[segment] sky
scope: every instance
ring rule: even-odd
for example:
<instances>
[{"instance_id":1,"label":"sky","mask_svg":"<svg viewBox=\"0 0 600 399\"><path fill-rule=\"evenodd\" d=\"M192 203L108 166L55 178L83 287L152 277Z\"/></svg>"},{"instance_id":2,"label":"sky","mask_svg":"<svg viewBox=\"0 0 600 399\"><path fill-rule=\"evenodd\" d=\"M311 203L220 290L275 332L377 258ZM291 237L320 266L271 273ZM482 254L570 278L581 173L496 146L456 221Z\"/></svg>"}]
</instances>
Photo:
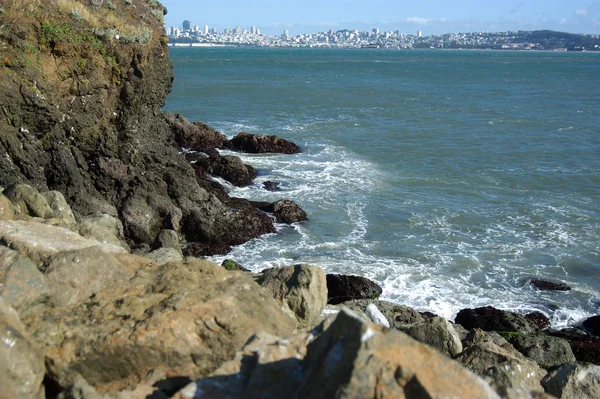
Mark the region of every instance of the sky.
<instances>
[{"instance_id":1,"label":"sky","mask_svg":"<svg viewBox=\"0 0 600 399\"><path fill-rule=\"evenodd\" d=\"M487 32L548 29L574 33L600 34L600 0L411 0L305 0L301 1L269 0L244 1L240 0L215 0L209 1L187 0L160 0L167 9L166 26L181 26L183 20L190 20L193 25L208 26L219 31L238 26L246 30L255 25L264 34L282 34L285 28L292 35L322 31L347 29L367 31L377 28L381 31L398 31L411 35L421 30L424 36L435 34L488 31Z\"/></svg>"}]
</instances>

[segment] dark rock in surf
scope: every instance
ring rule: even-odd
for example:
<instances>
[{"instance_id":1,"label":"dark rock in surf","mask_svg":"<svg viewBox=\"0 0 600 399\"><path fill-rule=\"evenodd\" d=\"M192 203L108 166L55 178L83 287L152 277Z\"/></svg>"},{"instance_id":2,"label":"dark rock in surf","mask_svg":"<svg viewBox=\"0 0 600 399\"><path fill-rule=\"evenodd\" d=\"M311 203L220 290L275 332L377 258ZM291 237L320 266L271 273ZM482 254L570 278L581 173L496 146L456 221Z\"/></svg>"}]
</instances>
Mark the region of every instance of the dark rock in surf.
<instances>
[{"instance_id":1,"label":"dark rock in surf","mask_svg":"<svg viewBox=\"0 0 600 399\"><path fill-rule=\"evenodd\" d=\"M529 322L532 327L537 331L541 331L547 329L550 325L550 319L540 312L535 311L524 316Z\"/></svg>"},{"instance_id":2,"label":"dark rock in surf","mask_svg":"<svg viewBox=\"0 0 600 399\"><path fill-rule=\"evenodd\" d=\"M191 243L183 247L182 250L184 256L189 257L201 258L205 256L212 256L217 255L224 254L228 253L231 249L231 247L225 243L221 242L214 242L204 243L194 242L196 243Z\"/></svg>"},{"instance_id":3,"label":"dark rock in surf","mask_svg":"<svg viewBox=\"0 0 600 399\"><path fill-rule=\"evenodd\" d=\"M174 134L175 141L180 147L196 151L204 151L208 149L221 148L227 141L226 136L199 121L191 123L184 117L179 114L175 115L165 111L164 116Z\"/></svg>"},{"instance_id":4,"label":"dark rock in surf","mask_svg":"<svg viewBox=\"0 0 600 399\"><path fill-rule=\"evenodd\" d=\"M582 324L583 327L591 334L595 336L600 336L600 315L596 315L585 320Z\"/></svg>"},{"instance_id":5,"label":"dark rock in surf","mask_svg":"<svg viewBox=\"0 0 600 399\"><path fill-rule=\"evenodd\" d=\"M382 288L374 282L362 276L327 274L328 303L333 305L342 303L346 301L357 299L377 299L382 293Z\"/></svg>"},{"instance_id":6,"label":"dark rock in surf","mask_svg":"<svg viewBox=\"0 0 600 399\"><path fill-rule=\"evenodd\" d=\"M279 200L272 204L273 213L276 218L278 222L283 223L289 224L302 222L307 220L307 216L305 211L299 207L296 203L290 200Z\"/></svg>"},{"instance_id":7,"label":"dark rock in surf","mask_svg":"<svg viewBox=\"0 0 600 399\"><path fill-rule=\"evenodd\" d=\"M268 191L279 191L279 183L271 181L267 181L263 183L263 187Z\"/></svg>"},{"instance_id":8,"label":"dark rock in surf","mask_svg":"<svg viewBox=\"0 0 600 399\"><path fill-rule=\"evenodd\" d=\"M501 310L488 306L474 309L464 309L459 312L456 317L455 322L470 330L476 328L486 331L498 331L513 332L530 333L536 330L525 317L516 313Z\"/></svg>"},{"instance_id":9,"label":"dark rock in surf","mask_svg":"<svg viewBox=\"0 0 600 399\"><path fill-rule=\"evenodd\" d=\"M298 146L291 142L273 135L274 136L258 135L241 132L227 143L227 147L237 151L249 153L271 153L294 154L298 153L300 150Z\"/></svg>"},{"instance_id":10,"label":"dark rock in surf","mask_svg":"<svg viewBox=\"0 0 600 399\"><path fill-rule=\"evenodd\" d=\"M524 355L533 360L543 368L548 369L560 366L564 364L575 363L576 359L570 346L567 340L560 338L546 335L541 332L536 334L520 335L511 335L508 340L516 349Z\"/></svg>"},{"instance_id":11,"label":"dark rock in surf","mask_svg":"<svg viewBox=\"0 0 600 399\"><path fill-rule=\"evenodd\" d=\"M210 157L210 165L208 166L207 173L220 177L237 186L242 187L250 185L256 176L256 171L251 165L245 165L239 157L231 156L222 156L216 159Z\"/></svg>"},{"instance_id":12,"label":"dark rock in surf","mask_svg":"<svg viewBox=\"0 0 600 399\"><path fill-rule=\"evenodd\" d=\"M532 286L541 291L567 291L571 290L571 287L565 283L558 283L545 280L537 279L533 279L529 282Z\"/></svg>"}]
</instances>

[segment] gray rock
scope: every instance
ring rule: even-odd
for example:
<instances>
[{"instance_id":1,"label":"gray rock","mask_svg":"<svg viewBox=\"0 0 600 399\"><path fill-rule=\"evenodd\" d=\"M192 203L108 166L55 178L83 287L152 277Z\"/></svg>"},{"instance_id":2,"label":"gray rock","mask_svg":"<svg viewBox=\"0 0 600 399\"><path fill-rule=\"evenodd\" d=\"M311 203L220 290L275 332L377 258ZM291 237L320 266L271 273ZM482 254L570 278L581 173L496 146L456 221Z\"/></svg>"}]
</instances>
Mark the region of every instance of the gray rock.
<instances>
[{"instance_id":1,"label":"gray rock","mask_svg":"<svg viewBox=\"0 0 600 399\"><path fill-rule=\"evenodd\" d=\"M16 309L21 317L25 317L44 306L48 301L50 297L50 290L44 279L42 274L31 260L4 246L0 246L0 295L5 301L7 305Z\"/></svg>"},{"instance_id":2,"label":"gray rock","mask_svg":"<svg viewBox=\"0 0 600 399\"><path fill-rule=\"evenodd\" d=\"M375 305L387 319L391 327L399 329L403 326L423 322L424 318L415 310L409 307L395 304L390 302L364 299L345 301L341 306L346 307L356 312L365 313L367 307L371 304Z\"/></svg>"},{"instance_id":3,"label":"gray rock","mask_svg":"<svg viewBox=\"0 0 600 399\"><path fill-rule=\"evenodd\" d=\"M495 339L480 329L474 329L464 341L465 350L456 357L457 361L486 380L496 389L509 388L522 389L532 391L543 391L540 381L546 373L534 362L524 356L504 340Z\"/></svg>"},{"instance_id":4,"label":"gray rock","mask_svg":"<svg viewBox=\"0 0 600 399\"><path fill-rule=\"evenodd\" d=\"M52 217L52 211L45 197L34 187L21 183L17 183L4 190L3 194L11 201L18 211L19 214L42 218L48 218Z\"/></svg>"},{"instance_id":5,"label":"gray rock","mask_svg":"<svg viewBox=\"0 0 600 399\"><path fill-rule=\"evenodd\" d=\"M71 225L76 223L75 217L63 194L57 191L50 191L42 194L45 198L52 211L51 217L55 219L61 220L65 225Z\"/></svg>"},{"instance_id":6,"label":"gray rock","mask_svg":"<svg viewBox=\"0 0 600 399\"><path fill-rule=\"evenodd\" d=\"M314 326L320 318L321 313L327 302L327 292L325 275L322 269L318 266L306 265L295 265L295 266L267 269L262 272L262 276L260 280L260 284L271 292L276 300L282 304L282 309L292 317L298 321L299 328L309 328Z\"/></svg>"},{"instance_id":7,"label":"gray rock","mask_svg":"<svg viewBox=\"0 0 600 399\"><path fill-rule=\"evenodd\" d=\"M169 230L165 229L160 231L156 238L152 247L153 249L168 248L172 248L182 254L181 246L179 238L177 232L173 230Z\"/></svg>"},{"instance_id":8,"label":"gray rock","mask_svg":"<svg viewBox=\"0 0 600 399\"><path fill-rule=\"evenodd\" d=\"M273 209L273 213L276 218L278 222L283 223L289 224L303 222L307 220L307 216L306 212L302 209L294 202L290 200L280 200L275 202L271 205Z\"/></svg>"},{"instance_id":9,"label":"gray rock","mask_svg":"<svg viewBox=\"0 0 600 399\"><path fill-rule=\"evenodd\" d=\"M367 307L365 311L366 315L370 318L371 321L377 324L381 325L385 327L390 328L390 324L386 317L380 311L375 304L371 303Z\"/></svg>"},{"instance_id":10,"label":"gray rock","mask_svg":"<svg viewBox=\"0 0 600 399\"><path fill-rule=\"evenodd\" d=\"M595 399L600 398L600 366L592 365L582 365L572 364L570 365L565 365L557 369L552 371L542 380L542 384L545 388L546 392L555 396L560 399Z\"/></svg>"},{"instance_id":11,"label":"gray rock","mask_svg":"<svg viewBox=\"0 0 600 399\"><path fill-rule=\"evenodd\" d=\"M8 306L2 297L0 299L0 389L5 398L28 398L41 399L45 398L45 390L42 384L45 373L44 360L35 344L28 335L15 310Z\"/></svg>"},{"instance_id":12,"label":"gray rock","mask_svg":"<svg viewBox=\"0 0 600 399\"><path fill-rule=\"evenodd\" d=\"M167 247L166 248L162 248L152 251L145 256L150 259L160 266L171 262L183 261L182 253L173 248Z\"/></svg>"},{"instance_id":13,"label":"gray rock","mask_svg":"<svg viewBox=\"0 0 600 399\"><path fill-rule=\"evenodd\" d=\"M12 220L15 216L15 211L14 206L12 203L7 197L0 193L0 220Z\"/></svg>"},{"instance_id":14,"label":"gray rock","mask_svg":"<svg viewBox=\"0 0 600 399\"><path fill-rule=\"evenodd\" d=\"M574 354L568 341L560 338L538 333L539 334L519 335L514 335L509 338L509 342L520 352L529 358L533 360L539 365L544 368L549 369L562 365L576 362Z\"/></svg>"},{"instance_id":15,"label":"gray rock","mask_svg":"<svg viewBox=\"0 0 600 399\"><path fill-rule=\"evenodd\" d=\"M103 214L98 216L87 217L81 220L78 225L78 231L81 236L95 240L104 243L120 246L128 250L128 246L123 241L123 234L124 234L122 222L116 217L107 214Z\"/></svg>"},{"instance_id":16,"label":"gray rock","mask_svg":"<svg viewBox=\"0 0 600 399\"><path fill-rule=\"evenodd\" d=\"M62 227L50 226L36 222L16 221L0 221L0 240L8 244L10 248L29 258L37 264L41 264L47 260L50 256L59 252L74 250L93 247L99 247L103 252L115 254L127 252L122 247L110 244L101 243L95 240L87 239L72 231Z\"/></svg>"},{"instance_id":17,"label":"gray rock","mask_svg":"<svg viewBox=\"0 0 600 399\"><path fill-rule=\"evenodd\" d=\"M125 269L121 263L111 255L102 252L99 248L91 248L61 252L50 257L44 266L44 273L48 284L52 289L54 303L58 306L67 306L74 305L105 289L115 286L127 281L133 277L133 273Z\"/></svg>"},{"instance_id":18,"label":"gray rock","mask_svg":"<svg viewBox=\"0 0 600 399\"><path fill-rule=\"evenodd\" d=\"M438 317L433 317L422 322L402 327L399 329L420 342L428 345L436 349L442 353L452 357L462 352L463 348L459 335L450 323L445 319Z\"/></svg>"}]
</instances>

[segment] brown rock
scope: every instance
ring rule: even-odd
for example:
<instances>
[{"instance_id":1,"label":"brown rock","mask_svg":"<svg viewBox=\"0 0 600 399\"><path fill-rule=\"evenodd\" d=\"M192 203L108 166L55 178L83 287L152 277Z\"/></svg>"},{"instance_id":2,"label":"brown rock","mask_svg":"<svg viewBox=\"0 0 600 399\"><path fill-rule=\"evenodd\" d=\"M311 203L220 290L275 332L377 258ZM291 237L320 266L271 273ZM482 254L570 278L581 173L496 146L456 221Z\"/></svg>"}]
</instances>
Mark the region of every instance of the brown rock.
<instances>
[{"instance_id":1,"label":"brown rock","mask_svg":"<svg viewBox=\"0 0 600 399\"><path fill-rule=\"evenodd\" d=\"M235 150L250 153L273 153L294 154L299 152L299 147L295 144L286 140L274 136L258 135L241 132L228 142L228 146Z\"/></svg>"},{"instance_id":2,"label":"brown rock","mask_svg":"<svg viewBox=\"0 0 600 399\"><path fill-rule=\"evenodd\" d=\"M591 365L587 366L574 364L566 365L552 371L543 379L542 384L548 393L554 395L560 399L596 399L600 397L600 367Z\"/></svg>"}]
</instances>

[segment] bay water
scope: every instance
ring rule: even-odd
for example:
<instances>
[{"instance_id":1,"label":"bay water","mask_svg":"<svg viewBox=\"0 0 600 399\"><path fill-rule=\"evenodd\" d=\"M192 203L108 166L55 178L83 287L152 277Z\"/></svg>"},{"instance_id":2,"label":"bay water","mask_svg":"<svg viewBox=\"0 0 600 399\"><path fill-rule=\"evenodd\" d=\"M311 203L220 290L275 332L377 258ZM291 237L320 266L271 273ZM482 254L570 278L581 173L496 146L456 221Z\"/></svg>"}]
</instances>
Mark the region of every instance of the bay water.
<instances>
[{"instance_id":1,"label":"bay water","mask_svg":"<svg viewBox=\"0 0 600 399\"><path fill-rule=\"evenodd\" d=\"M230 137L241 131L279 136L295 142L303 149L299 155L240 155L244 161L259 170L254 185L238 189L221 180L232 195L265 202L285 198L295 201L308 213L309 222L292 226L278 225L278 233L253 240L214 260L233 259L256 272L268 267L305 263L321 265L327 273L362 274L383 286L383 299L453 319L459 309L490 305L518 312L540 311L550 317L555 328L571 325L600 312L600 53L337 49L170 48L176 79L164 109L208 124ZM567 292L539 292L528 284L533 277L569 283L573 289ZM280 182L280 192L265 191L263 181Z\"/></svg>"}]
</instances>

